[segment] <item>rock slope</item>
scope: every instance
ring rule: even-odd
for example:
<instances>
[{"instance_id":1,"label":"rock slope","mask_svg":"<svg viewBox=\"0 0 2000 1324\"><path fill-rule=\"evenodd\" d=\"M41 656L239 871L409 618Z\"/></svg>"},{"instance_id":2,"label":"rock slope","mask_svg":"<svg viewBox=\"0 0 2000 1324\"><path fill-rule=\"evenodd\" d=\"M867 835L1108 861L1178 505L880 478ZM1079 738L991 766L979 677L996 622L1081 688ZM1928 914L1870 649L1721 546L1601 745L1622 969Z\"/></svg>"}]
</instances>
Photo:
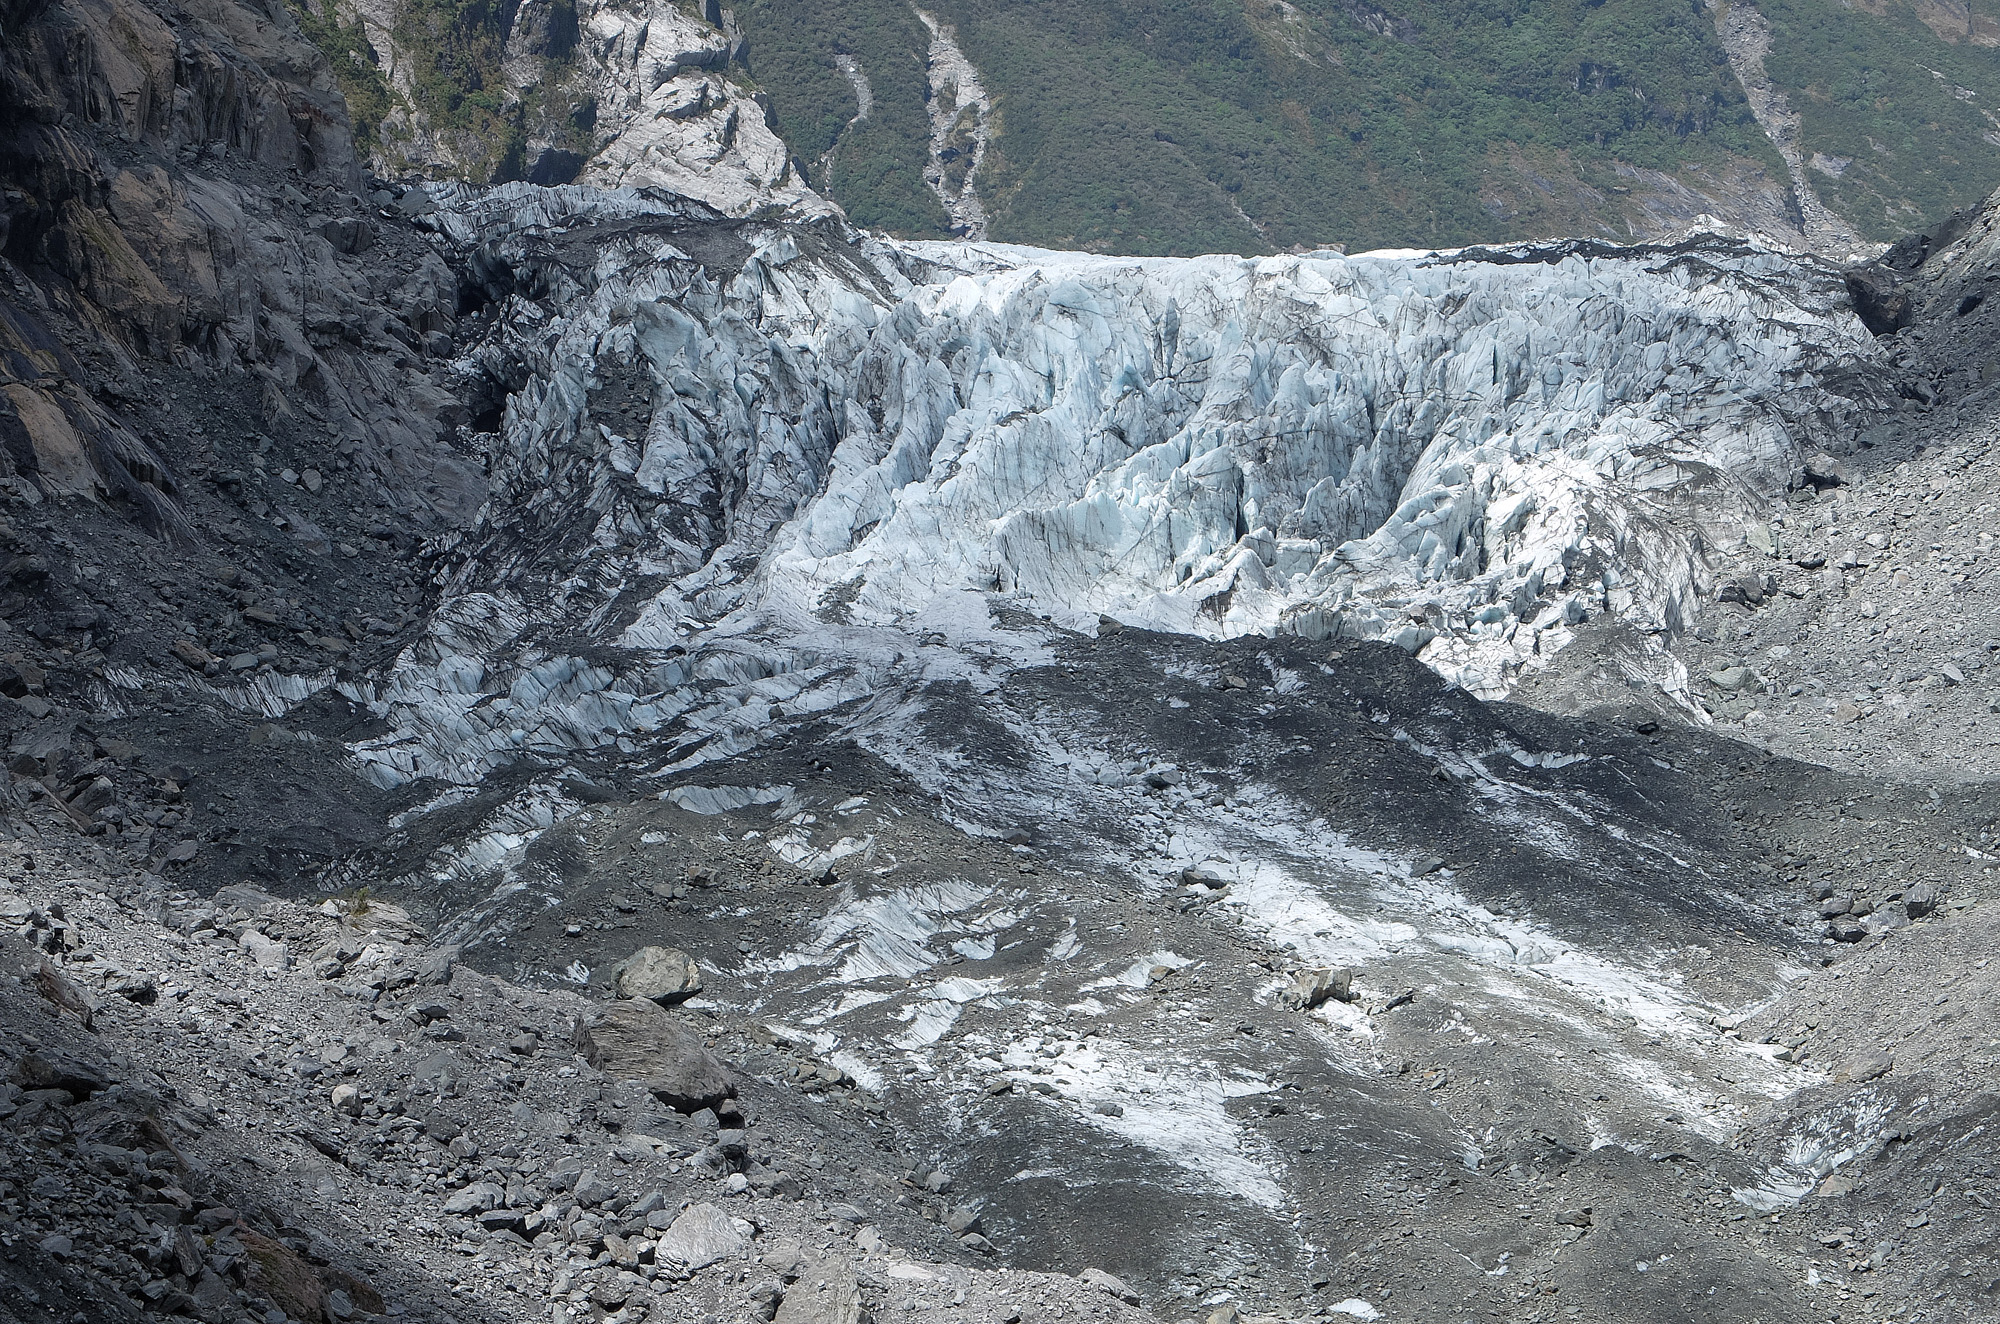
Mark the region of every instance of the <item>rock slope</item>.
<instances>
[{"instance_id":1,"label":"rock slope","mask_svg":"<svg viewBox=\"0 0 2000 1324\"><path fill-rule=\"evenodd\" d=\"M7 959L0 1138L8 1181L0 1199L11 1321L188 1317L205 1320L664 1318L856 1319L864 1297L877 1312L922 1313L948 1304L957 1318L1001 1321L1030 1303L1047 1318L1137 1320L1115 1284L978 1267L944 1224L956 1215L948 1172L905 1168L869 1134L882 1123L854 1108L855 1128L823 1128L804 1095L753 1080L687 1115L580 1063L571 1048L582 999L518 988L423 954L424 935L396 908L352 897L308 910L241 886L210 899L164 889L103 891L102 874L61 851L15 849L8 862L40 900L0 895ZM883 1241L887 1229L948 1254L932 1263ZM694 1030L679 1050L723 1074Z\"/></svg>"}]
</instances>

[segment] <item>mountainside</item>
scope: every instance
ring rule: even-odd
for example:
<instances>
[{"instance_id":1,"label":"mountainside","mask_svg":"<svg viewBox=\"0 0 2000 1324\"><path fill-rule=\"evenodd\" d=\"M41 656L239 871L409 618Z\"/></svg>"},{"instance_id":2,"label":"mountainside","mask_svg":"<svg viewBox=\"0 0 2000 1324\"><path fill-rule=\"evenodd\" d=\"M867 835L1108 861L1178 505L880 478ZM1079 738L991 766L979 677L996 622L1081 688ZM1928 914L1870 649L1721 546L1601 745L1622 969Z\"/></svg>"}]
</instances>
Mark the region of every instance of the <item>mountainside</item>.
<instances>
[{"instance_id":1,"label":"mountainside","mask_svg":"<svg viewBox=\"0 0 2000 1324\"><path fill-rule=\"evenodd\" d=\"M2000 20L1973 4L1656 0L1488 5L1426 0L1395 7L1338 1L1064 6L1032 1L923 8L882 0L832 6L753 0L737 7L557 0L298 0L295 10L355 110L365 163L388 178L660 184L736 211L760 195L790 203L817 189L864 227L913 238L955 234L1135 255L1452 245L1587 233L1626 241L1674 237L1705 218L1845 259L1978 200L2000 180Z\"/></svg>"},{"instance_id":2,"label":"mountainside","mask_svg":"<svg viewBox=\"0 0 2000 1324\"><path fill-rule=\"evenodd\" d=\"M975 177L995 239L1131 253L1257 252L1337 244L1352 250L1574 234L1646 239L1672 234L1705 214L1840 254L1893 237L1980 198L2000 181L2000 65L1994 13L1981 5L1842 4L1827 0L1702 5L1691 0L1620 0L1591 4L1222 0L1188 5L1125 3L1081 7L1015 0L927 8L978 73L991 103L992 138ZM831 7L758 0L739 6L750 68L771 94L780 126L811 174L858 222L922 234L929 203L919 185L930 144L921 110L935 48L906 6L883 0ZM857 119L856 78L870 86L871 114ZM1832 228L1815 223L1820 200L1839 218Z\"/></svg>"},{"instance_id":3,"label":"mountainside","mask_svg":"<svg viewBox=\"0 0 2000 1324\"><path fill-rule=\"evenodd\" d=\"M1133 257L866 231L821 196L872 178L921 222L1004 232L1010 77L957 14L847 10L828 136L780 144L752 16L669 6L308 14L229 3L64 0L0 8L0 1222L0 1324L183 1318L209 1324L565 1324L1308 1320L1632 1324L1994 1320L1995 1179L1999 693L1990 267L2000 199L1921 229L1862 268L1727 234L1347 254ZM369 180L389 152L410 172L530 174L566 183ZM1399 49L1426 39L1416 18L1341 11ZM1781 136L1765 168L1781 190L1807 138ZM1683 91L1727 122L1727 80Z\"/></svg>"}]
</instances>

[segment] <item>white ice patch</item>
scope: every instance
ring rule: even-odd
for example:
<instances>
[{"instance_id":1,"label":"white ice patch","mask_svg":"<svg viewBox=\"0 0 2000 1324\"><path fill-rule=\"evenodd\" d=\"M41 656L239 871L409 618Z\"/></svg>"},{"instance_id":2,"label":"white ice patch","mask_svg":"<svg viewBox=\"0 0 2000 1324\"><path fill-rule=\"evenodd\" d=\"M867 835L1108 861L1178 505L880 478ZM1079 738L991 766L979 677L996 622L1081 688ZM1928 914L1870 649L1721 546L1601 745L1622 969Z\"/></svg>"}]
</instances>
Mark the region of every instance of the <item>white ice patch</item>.
<instances>
[{"instance_id":1,"label":"white ice patch","mask_svg":"<svg viewBox=\"0 0 2000 1324\"><path fill-rule=\"evenodd\" d=\"M1893 1100L1866 1089L1834 1106L1804 1116L1796 1121L1783 1146L1780 1162L1768 1171L1763 1186L1732 1189L1736 1201L1760 1212L1796 1205L1826 1176L1879 1145L1882 1131L1897 1116Z\"/></svg>"},{"instance_id":2,"label":"white ice patch","mask_svg":"<svg viewBox=\"0 0 2000 1324\"><path fill-rule=\"evenodd\" d=\"M947 928L946 920L990 899L993 889L957 879L924 884L864 898L846 898L817 922L813 939L806 947L744 965L747 972L777 972L841 963L833 978L840 983L856 983L878 978L909 979L931 968L937 959L927 944Z\"/></svg>"},{"instance_id":3,"label":"white ice patch","mask_svg":"<svg viewBox=\"0 0 2000 1324\"><path fill-rule=\"evenodd\" d=\"M1353 916L1334 906L1319 887L1270 862L1249 861L1236 864L1230 871L1236 879L1224 905L1244 912L1246 919L1278 946L1295 945L1303 962L1324 965L1362 965L1380 959L1389 949L1419 940L1422 931L1400 920ZM1343 841L1326 843L1324 865L1371 876L1385 872L1392 866L1388 855L1353 846Z\"/></svg>"},{"instance_id":4,"label":"white ice patch","mask_svg":"<svg viewBox=\"0 0 2000 1324\"><path fill-rule=\"evenodd\" d=\"M823 849L815 848L802 830L771 837L767 846L774 855L806 873L819 873L841 860L856 855L865 855L875 843L874 835L858 838L845 836Z\"/></svg>"},{"instance_id":5,"label":"white ice patch","mask_svg":"<svg viewBox=\"0 0 2000 1324\"><path fill-rule=\"evenodd\" d=\"M1079 992L1089 992L1100 989L1122 987L1144 990L1154 982L1154 971L1163 967L1174 971L1190 964L1192 960L1164 948L1143 956L1118 974L1080 985Z\"/></svg>"},{"instance_id":6,"label":"white ice patch","mask_svg":"<svg viewBox=\"0 0 2000 1324\"><path fill-rule=\"evenodd\" d=\"M1048 1063L1015 1044L1002 1057L1015 1081L1052 1083L1061 1097L1081 1106L1084 1121L1160 1154L1224 1190L1271 1210L1282 1206L1283 1191L1255 1150L1255 1140L1226 1110L1229 1099L1266 1092L1268 1084L1259 1080L1226 1077L1211 1066L1185 1059L1151 1059L1123 1046L1092 1038ZM1116 1104L1123 1114L1111 1117L1093 1110L1100 1104ZM1030 1074L1030 1067L1051 1067L1050 1074Z\"/></svg>"},{"instance_id":7,"label":"white ice patch","mask_svg":"<svg viewBox=\"0 0 2000 1324\"><path fill-rule=\"evenodd\" d=\"M849 1075L861 1089L878 1094L882 1091L884 1083L882 1076L868 1060L851 1051L839 1051L830 1055L829 1062Z\"/></svg>"},{"instance_id":8,"label":"white ice patch","mask_svg":"<svg viewBox=\"0 0 2000 1324\"><path fill-rule=\"evenodd\" d=\"M869 1005L887 1000L894 995L886 992L856 989L844 991L830 1016L840 1016Z\"/></svg>"},{"instance_id":9,"label":"white ice patch","mask_svg":"<svg viewBox=\"0 0 2000 1324\"><path fill-rule=\"evenodd\" d=\"M1234 880L1225 905L1236 909L1276 947L1294 946L1302 963L1366 966L1421 942L1496 969L1554 982L1655 1032L1699 1032L1710 1010L1639 970L1583 950L1536 924L1496 913L1457 892L1443 871L1414 879L1406 862L1386 853L1357 845L1300 806L1275 795L1259 805L1254 829L1277 853L1314 862L1320 871L1350 878L1355 900L1390 914L1359 917L1332 904L1325 884L1304 878L1267 859L1236 859L1198 823L1186 824L1180 844Z\"/></svg>"},{"instance_id":10,"label":"white ice patch","mask_svg":"<svg viewBox=\"0 0 2000 1324\"><path fill-rule=\"evenodd\" d=\"M335 674L331 670L309 675L296 675L275 671L257 675L242 685L217 685L198 678L189 677L189 687L212 696L239 710L269 718L282 716L301 703L335 685Z\"/></svg>"},{"instance_id":11,"label":"white ice patch","mask_svg":"<svg viewBox=\"0 0 2000 1324\"><path fill-rule=\"evenodd\" d=\"M901 1010L899 1018L909 1023L909 1029L891 1041L895 1047L911 1050L929 1046L943 1037L957 1021L961 1011L960 1003L939 999L908 1005Z\"/></svg>"},{"instance_id":12,"label":"white ice patch","mask_svg":"<svg viewBox=\"0 0 2000 1324\"><path fill-rule=\"evenodd\" d=\"M999 977L980 979L960 977L950 977L937 982L933 990L936 996L958 1003L968 1003L997 994L1005 988L1006 981Z\"/></svg>"},{"instance_id":13,"label":"white ice patch","mask_svg":"<svg viewBox=\"0 0 2000 1324\"><path fill-rule=\"evenodd\" d=\"M485 935L506 904L529 886L531 879L521 868L527 847L551 827L581 811L583 805L553 786L535 783L496 808L465 839L430 856L419 870L393 880L389 886L397 891L424 892L440 885L483 880L491 884L486 896L454 917L450 925L436 937L439 942L465 942Z\"/></svg>"}]
</instances>

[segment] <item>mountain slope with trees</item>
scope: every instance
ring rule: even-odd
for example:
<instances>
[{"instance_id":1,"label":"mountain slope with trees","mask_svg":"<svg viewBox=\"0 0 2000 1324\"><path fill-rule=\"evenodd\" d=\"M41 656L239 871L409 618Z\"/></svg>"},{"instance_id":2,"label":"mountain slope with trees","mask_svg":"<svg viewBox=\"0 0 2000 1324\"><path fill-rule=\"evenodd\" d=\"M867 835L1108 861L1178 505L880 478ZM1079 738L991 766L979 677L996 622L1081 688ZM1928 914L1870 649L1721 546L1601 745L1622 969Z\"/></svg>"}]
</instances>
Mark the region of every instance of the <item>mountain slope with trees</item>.
<instances>
[{"instance_id":1,"label":"mountain slope with trees","mask_svg":"<svg viewBox=\"0 0 2000 1324\"><path fill-rule=\"evenodd\" d=\"M978 180L996 239L1134 253L1462 244L1561 233L1645 236L1680 228L1704 213L1770 232L1797 228L1797 203L1785 170L1732 69L1713 9L1695 0L1398 0L1392 9L1363 0L1123 0L1083 7L1046 0L940 0L925 12L952 31L994 98L996 130ZM1762 0L1772 40L1763 65L1798 117L1813 187L1862 237L1881 241L1985 195L2000 176L2000 52L1991 0L1972 6L1887 0L1851 8L1830 0ZM738 9L751 73L772 99L777 122L814 181L863 222L907 234L935 233L944 221L923 185L926 30L904 0L860 0L834 8L786 0L749 0ZM860 123L853 74L866 78L874 106Z\"/></svg>"}]
</instances>

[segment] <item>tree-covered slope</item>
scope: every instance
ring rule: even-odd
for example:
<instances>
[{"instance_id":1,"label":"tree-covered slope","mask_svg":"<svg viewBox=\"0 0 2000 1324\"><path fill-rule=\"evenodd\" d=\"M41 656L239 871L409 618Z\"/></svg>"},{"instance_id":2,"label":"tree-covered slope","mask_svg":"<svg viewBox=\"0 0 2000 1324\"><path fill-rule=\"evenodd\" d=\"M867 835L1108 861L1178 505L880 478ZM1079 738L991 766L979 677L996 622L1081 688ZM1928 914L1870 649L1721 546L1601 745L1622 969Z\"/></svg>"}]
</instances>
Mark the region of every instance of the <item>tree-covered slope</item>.
<instances>
[{"instance_id":1,"label":"tree-covered slope","mask_svg":"<svg viewBox=\"0 0 2000 1324\"><path fill-rule=\"evenodd\" d=\"M1730 67L1711 8L1697 0L1397 0L1387 9L1364 0L935 0L926 11L952 31L994 100L994 136L977 180L996 239L1136 252L1454 244L1560 232L1649 233L1707 212L1781 226L1790 198L1785 170ZM1762 0L1773 37L1765 68L1796 111L1821 196L1864 234L1884 236L1980 196L2000 181L2000 134L1983 108L2000 79L1989 0L1967 9L1944 0L1876 0L1874 11L1829 0ZM835 7L794 0L754 0L739 7L754 72L801 160L857 220L906 233L936 232L943 219L921 178L929 143L923 70L928 33L906 0L852 0ZM874 105L860 122L855 82L834 57L867 80Z\"/></svg>"},{"instance_id":2,"label":"tree-covered slope","mask_svg":"<svg viewBox=\"0 0 2000 1324\"><path fill-rule=\"evenodd\" d=\"M1853 9L1831 0L1758 0L1774 32L1766 70L1784 87L1801 119L1801 149L1814 158L1813 183L1822 198L1867 237L1888 241L1982 198L2000 184L2000 0L1855 3Z\"/></svg>"}]
</instances>

